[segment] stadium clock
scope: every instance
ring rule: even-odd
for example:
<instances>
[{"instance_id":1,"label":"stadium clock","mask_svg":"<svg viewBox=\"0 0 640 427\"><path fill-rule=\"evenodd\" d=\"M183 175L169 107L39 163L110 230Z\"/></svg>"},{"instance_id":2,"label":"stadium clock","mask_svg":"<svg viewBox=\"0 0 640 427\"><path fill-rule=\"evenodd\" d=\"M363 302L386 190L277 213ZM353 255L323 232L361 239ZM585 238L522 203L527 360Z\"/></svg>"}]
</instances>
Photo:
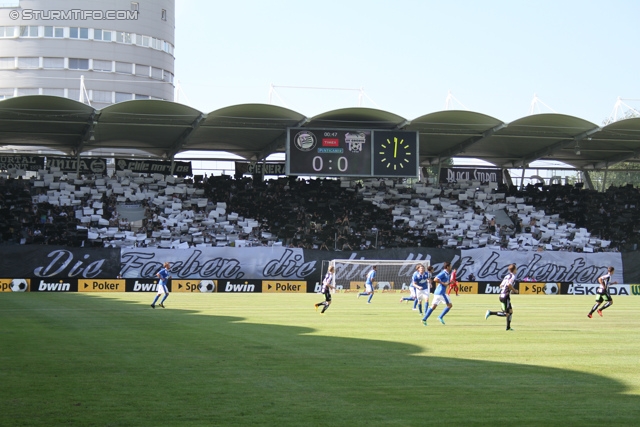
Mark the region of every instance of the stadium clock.
<instances>
[{"instance_id":1,"label":"stadium clock","mask_svg":"<svg viewBox=\"0 0 640 427\"><path fill-rule=\"evenodd\" d=\"M418 138L416 132L402 131L375 131L373 137L373 175L383 177L414 177L418 176L418 167L419 163L418 154Z\"/></svg>"},{"instance_id":2,"label":"stadium clock","mask_svg":"<svg viewBox=\"0 0 640 427\"><path fill-rule=\"evenodd\" d=\"M287 175L319 176L353 176L362 177L371 176L371 142L372 130L331 130L296 128L289 128L287 134L287 142L286 171Z\"/></svg>"}]
</instances>

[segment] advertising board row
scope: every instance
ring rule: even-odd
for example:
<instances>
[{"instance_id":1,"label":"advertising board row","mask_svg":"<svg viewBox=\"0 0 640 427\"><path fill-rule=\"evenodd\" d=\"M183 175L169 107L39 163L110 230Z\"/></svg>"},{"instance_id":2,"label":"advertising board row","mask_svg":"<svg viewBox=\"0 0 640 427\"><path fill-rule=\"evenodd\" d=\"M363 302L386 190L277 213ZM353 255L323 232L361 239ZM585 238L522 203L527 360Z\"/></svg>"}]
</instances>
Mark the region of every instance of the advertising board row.
<instances>
[{"instance_id":1,"label":"advertising board row","mask_svg":"<svg viewBox=\"0 0 640 427\"><path fill-rule=\"evenodd\" d=\"M158 280L150 279L70 279L51 280L31 278L0 278L0 292L156 292ZM321 292L319 282L252 279L248 280L206 279L170 279L168 288L170 292L199 293L311 293ZM566 282L550 283L522 282L515 286L521 295L596 295L597 284L579 284ZM478 294L499 294L499 282L459 282L459 294L467 295ZM640 284L617 284L609 286L610 294L620 296L640 295ZM376 291L386 293L408 293L410 288L405 284L398 286L393 282L376 282ZM345 285L337 285L335 289L339 292L360 292L364 290L364 281L352 281Z\"/></svg>"}]
</instances>

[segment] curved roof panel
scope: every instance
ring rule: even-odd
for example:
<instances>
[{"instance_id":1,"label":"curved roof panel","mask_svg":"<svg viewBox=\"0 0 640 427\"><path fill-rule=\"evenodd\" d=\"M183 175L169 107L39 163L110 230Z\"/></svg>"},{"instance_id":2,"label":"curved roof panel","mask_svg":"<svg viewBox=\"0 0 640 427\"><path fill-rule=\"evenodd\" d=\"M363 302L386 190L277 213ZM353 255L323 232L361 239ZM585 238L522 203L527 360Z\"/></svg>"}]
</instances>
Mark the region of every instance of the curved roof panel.
<instances>
[{"instance_id":1,"label":"curved roof panel","mask_svg":"<svg viewBox=\"0 0 640 427\"><path fill-rule=\"evenodd\" d=\"M581 150L581 155L588 159L588 164L583 165L586 168L601 168L613 165L622 161L640 157L640 118L631 118L612 123L602 128L600 132L596 133L589 138L580 142Z\"/></svg>"},{"instance_id":2,"label":"curved roof panel","mask_svg":"<svg viewBox=\"0 0 640 427\"><path fill-rule=\"evenodd\" d=\"M27 146L39 146L58 149L66 152L78 144L80 137L85 131L95 110L85 104L65 98L42 95L31 95L0 100L0 145Z\"/></svg>"},{"instance_id":3,"label":"curved roof panel","mask_svg":"<svg viewBox=\"0 0 640 427\"><path fill-rule=\"evenodd\" d=\"M277 106L266 104L243 104L227 107L211 112L202 121L181 150L209 150L226 151L248 159L253 157L257 159L266 153L265 157L283 147L286 135L286 129L297 125L306 118L302 115L292 110Z\"/></svg>"},{"instance_id":4,"label":"curved roof panel","mask_svg":"<svg viewBox=\"0 0 640 427\"><path fill-rule=\"evenodd\" d=\"M362 129L393 129L401 126L407 122L406 119L393 113L376 109L358 107L333 110L314 116L304 125L309 128L344 128L357 130Z\"/></svg>"},{"instance_id":5,"label":"curved roof panel","mask_svg":"<svg viewBox=\"0 0 640 427\"><path fill-rule=\"evenodd\" d=\"M570 164L574 157L561 155L568 146L574 147L576 141L599 129L597 125L576 117L559 114L538 114L521 118L498 130L490 136L479 141L470 148L465 154L471 157L480 157L501 167L518 167L538 159L563 161Z\"/></svg>"},{"instance_id":6,"label":"curved roof panel","mask_svg":"<svg viewBox=\"0 0 640 427\"><path fill-rule=\"evenodd\" d=\"M103 148L108 146L115 149L120 148L136 148L157 156L161 156L171 150L182 134L189 130L192 124L202 113L190 107L176 103L158 100L133 100L112 105L100 110L94 126L94 139L85 142L82 151L88 151L96 147Z\"/></svg>"},{"instance_id":7,"label":"curved roof panel","mask_svg":"<svg viewBox=\"0 0 640 427\"><path fill-rule=\"evenodd\" d=\"M438 163L443 159L464 154L467 148L483 137L493 129L505 125L499 120L483 114L467 111L443 111L424 115L413 120L404 129L419 132L420 150L420 156L423 163L428 164Z\"/></svg>"}]
</instances>

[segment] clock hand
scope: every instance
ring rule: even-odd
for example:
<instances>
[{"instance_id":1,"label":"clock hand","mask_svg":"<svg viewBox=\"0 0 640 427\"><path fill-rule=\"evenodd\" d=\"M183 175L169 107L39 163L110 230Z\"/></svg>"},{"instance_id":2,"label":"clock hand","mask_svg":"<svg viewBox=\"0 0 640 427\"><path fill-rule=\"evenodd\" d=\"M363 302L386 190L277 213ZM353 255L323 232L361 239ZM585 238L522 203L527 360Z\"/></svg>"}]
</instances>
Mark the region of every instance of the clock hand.
<instances>
[{"instance_id":1,"label":"clock hand","mask_svg":"<svg viewBox=\"0 0 640 427\"><path fill-rule=\"evenodd\" d=\"M397 156L397 151L398 143L397 138L394 138L395 145L394 150L394 158L398 157Z\"/></svg>"}]
</instances>

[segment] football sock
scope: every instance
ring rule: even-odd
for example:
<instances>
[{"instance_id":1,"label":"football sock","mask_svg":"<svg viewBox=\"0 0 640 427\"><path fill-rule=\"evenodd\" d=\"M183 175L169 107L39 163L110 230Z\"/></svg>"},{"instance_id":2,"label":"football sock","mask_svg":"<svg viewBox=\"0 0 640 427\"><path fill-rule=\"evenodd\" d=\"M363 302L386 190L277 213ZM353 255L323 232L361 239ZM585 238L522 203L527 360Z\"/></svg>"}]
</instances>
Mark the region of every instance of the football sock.
<instances>
[{"instance_id":1,"label":"football sock","mask_svg":"<svg viewBox=\"0 0 640 427\"><path fill-rule=\"evenodd\" d=\"M611 301L607 301L600 310L603 310L611 306L612 304L612 302Z\"/></svg>"},{"instance_id":2,"label":"football sock","mask_svg":"<svg viewBox=\"0 0 640 427\"><path fill-rule=\"evenodd\" d=\"M510 329L511 322L512 316L512 314L511 314L507 316L507 324L506 328L509 329Z\"/></svg>"},{"instance_id":3,"label":"football sock","mask_svg":"<svg viewBox=\"0 0 640 427\"><path fill-rule=\"evenodd\" d=\"M426 311L425 316L424 314L423 320L425 320L430 316L433 311L433 310L430 306Z\"/></svg>"},{"instance_id":4,"label":"football sock","mask_svg":"<svg viewBox=\"0 0 640 427\"><path fill-rule=\"evenodd\" d=\"M499 311L501 312L492 312L490 313L495 313L496 316L501 317L505 317L507 316L505 312Z\"/></svg>"},{"instance_id":5,"label":"football sock","mask_svg":"<svg viewBox=\"0 0 640 427\"><path fill-rule=\"evenodd\" d=\"M321 312L322 313L323 313L329 308L329 304L328 306L326 303L323 304L324 306Z\"/></svg>"},{"instance_id":6,"label":"football sock","mask_svg":"<svg viewBox=\"0 0 640 427\"><path fill-rule=\"evenodd\" d=\"M420 306L419 301L417 298L414 300L413 309L416 309L419 304Z\"/></svg>"},{"instance_id":7,"label":"football sock","mask_svg":"<svg viewBox=\"0 0 640 427\"><path fill-rule=\"evenodd\" d=\"M168 295L169 294L165 294L162 300L161 299L161 304L163 304L166 299L167 299Z\"/></svg>"},{"instance_id":8,"label":"football sock","mask_svg":"<svg viewBox=\"0 0 640 427\"><path fill-rule=\"evenodd\" d=\"M438 317L442 319L450 310L450 307L446 307L443 311L441 315Z\"/></svg>"},{"instance_id":9,"label":"football sock","mask_svg":"<svg viewBox=\"0 0 640 427\"><path fill-rule=\"evenodd\" d=\"M601 303L596 303L592 308L590 312L591 314L595 312L598 308L600 304Z\"/></svg>"},{"instance_id":10,"label":"football sock","mask_svg":"<svg viewBox=\"0 0 640 427\"><path fill-rule=\"evenodd\" d=\"M160 295L156 295L156 296L153 302L152 301L152 305L155 305L157 301L158 300Z\"/></svg>"},{"instance_id":11,"label":"football sock","mask_svg":"<svg viewBox=\"0 0 640 427\"><path fill-rule=\"evenodd\" d=\"M373 298L373 293L372 293L369 295L368 302L371 302L372 296Z\"/></svg>"}]
</instances>

